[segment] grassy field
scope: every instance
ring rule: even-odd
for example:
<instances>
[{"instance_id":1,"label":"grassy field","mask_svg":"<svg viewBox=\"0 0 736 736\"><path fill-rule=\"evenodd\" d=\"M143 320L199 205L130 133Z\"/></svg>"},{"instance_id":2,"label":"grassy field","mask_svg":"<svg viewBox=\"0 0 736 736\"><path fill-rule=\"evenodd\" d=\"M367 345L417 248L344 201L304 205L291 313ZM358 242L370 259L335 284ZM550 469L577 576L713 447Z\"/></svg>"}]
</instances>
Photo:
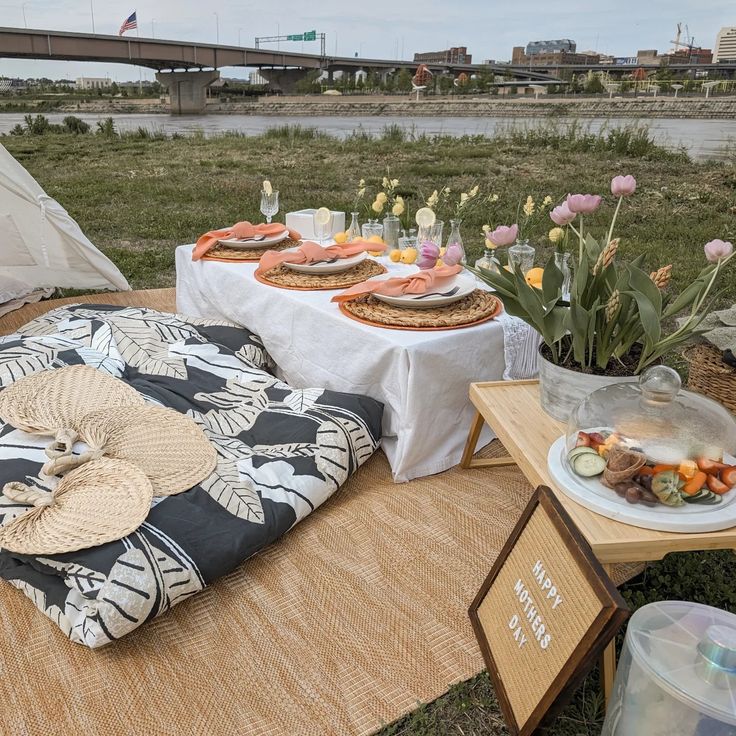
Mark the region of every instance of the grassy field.
<instances>
[{"instance_id":1,"label":"grassy field","mask_svg":"<svg viewBox=\"0 0 736 736\"><path fill-rule=\"evenodd\" d=\"M93 242L117 263L135 288L174 286L174 250L177 244L191 242L202 232L241 219L257 220L261 181L268 177L281 192L282 212L321 205L350 210L353 192L360 177L375 185L389 166L413 212L433 189L446 185L458 192L479 184L482 192L500 195L494 210L480 210L464 221L463 234L471 261L481 253L480 226L514 223L520 202L530 193L539 201L547 194L556 200L571 191L607 194L611 176L619 173L635 175L639 191L626 204L619 221L623 258L646 250L652 269L671 262L676 286L688 283L704 264L702 245L713 238L736 239L736 172L729 163L693 164L685 155L656 148L641 129L594 136L580 130L509 131L493 139L480 138L407 140L398 128L389 128L379 140L360 135L342 142L294 127L277 129L259 138L224 136L216 138L153 139L143 133L122 138L88 134L4 137L2 142L76 219ZM733 576L735 559L732 552L671 555L625 586L623 592L632 609L654 600L682 599L701 602L736 611L736 587ZM454 687L445 696L382 730L380 736L497 736L506 732L486 673ZM602 704L594 671L548 734L559 736L592 736L601 732ZM593 224L602 227L612 212L610 193ZM736 280L731 276L722 301L736 302ZM532 242L546 250L547 220Z\"/></svg>"}]
</instances>

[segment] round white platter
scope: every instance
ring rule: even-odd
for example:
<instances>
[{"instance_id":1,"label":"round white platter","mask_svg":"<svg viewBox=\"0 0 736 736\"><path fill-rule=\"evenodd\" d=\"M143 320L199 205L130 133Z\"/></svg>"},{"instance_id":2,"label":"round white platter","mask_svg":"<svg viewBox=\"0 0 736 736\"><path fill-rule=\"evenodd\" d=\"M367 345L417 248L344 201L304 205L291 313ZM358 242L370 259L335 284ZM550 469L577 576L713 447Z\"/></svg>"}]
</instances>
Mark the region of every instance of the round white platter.
<instances>
[{"instance_id":1,"label":"round white platter","mask_svg":"<svg viewBox=\"0 0 736 736\"><path fill-rule=\"evenodd\" d=\"M252 249L265 248L283 241L289 236L288 230L284 229L283 233L267 236L262 240L246 239L219 239L218 243L231 248L240 249Z\"/></svg>"},{"instance_id":2,"label":"round white platter","mask_svg":"<svg viewBox=\"0 0 736 736\"><path fill-rule=\"evenodd\" d=\"M475 280L466 276L458 275L454 279L431 291L424 294L407 294L399 296L390 296L374 293L373 296L377 299L394 306L406 308L414 308L431 309L451 304L462 299L474 291L476 287ZM387 274L373 278L382 280L395 277L395 275Z\"/></svg>"},{"instance_id":3,"label":"round white platter","mask_svg":"<svg viewBox=\"0 0 736 736\"><path fill-rule=\"evenodd\" d=\"M284 262L284 266L294 271L309 274L327 274L338 273L349 269L357 265L367 258L367 253L364 251L352 256L342 259L338 259L333 262L329 261L309 264L300 264ZM291 252L298 249L294 248L282 252Z\"/></svg>"},{"instance_id":4,"label":"round white platter","mask_svg":"<svg viewBox=\"0 0 736 736\"><path fill-rule=\"evenodd\" d=\"M557 487L579 504L592 511L617 521L639 527L660 531L690 533L701 533L723 530L736 525L736 490L731 490L722 496L722 503L715 505L688 503L680 507L670 507L662 504L652 507L641 504L631 504L601 483L598 478L584 478L572 472L567 463L566 439L563 435L551 445L548 455L548 468ZM727 455L723 462L736 464L736 458Z\"/></svg>"}]
</instances>

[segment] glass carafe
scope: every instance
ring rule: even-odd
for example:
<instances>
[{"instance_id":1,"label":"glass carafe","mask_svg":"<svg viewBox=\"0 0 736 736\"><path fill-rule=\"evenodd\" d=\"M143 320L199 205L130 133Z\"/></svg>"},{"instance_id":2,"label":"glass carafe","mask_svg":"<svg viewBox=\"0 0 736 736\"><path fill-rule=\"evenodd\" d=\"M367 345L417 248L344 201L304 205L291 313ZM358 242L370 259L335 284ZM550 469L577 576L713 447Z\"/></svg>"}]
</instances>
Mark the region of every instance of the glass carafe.
<instances>
[{"instance_id":1,"label":"glass carafe","mask_svg":"<svg viewBox=\"0 0 736 736\"><path fill-rule=\"evenodd\" d=\"M351 220L350 225L346 231L347 237L347 241L350 242L356 239L361 237L361 232L360 225L358 220L359 214L358 212L351 212Z\"/></svg>"},{"instance_id":2,"label":"glass carafe","mask_svg":"<svg viewBox=\"0 0 736 736\"><path fill-rule=\"evenodd\" d=\"M535 251L534 247L530 246L528 240L518 241L508 249L508 262L510 267L515 270L518 269L522 274L526 274L533 266L534 262Z\"/></svg>"},{"instance_id":3,"label":"glass carafe","mask_svg":"<svg viewBox=\"0 0 736 736\"><path fill-rule=\"evenodd\" d=\"M400 221L398 217L392 214L385 217L383 221L383 239L387 246L392 249L398 247L398 243L400 228Z\"/></svg>"},{"instance_id":4,"label":"glass carafe","mask_svg":"<svg viewBox=\"0 0 736 736\"><path fill-rule=\"evenodd\" d=\"M571 284L570 254L566 252L557 251L554 255L555 259L555 264L562 273L563 277L562 287L561 288L562 298L569 301Z\"/></svg>"},{"instance_id":5,"label":"glass carafe","mask_svg":"<svg viewBox=\"0 0 736 736\"><path fill-rule=\"evenodd\" d=\"M442 259L450 265L460 264L464 266L467 261L460 230L461 221L452 219L450 222L450 231L446 245L446 249Z\"/></svg>"}]
</instances>

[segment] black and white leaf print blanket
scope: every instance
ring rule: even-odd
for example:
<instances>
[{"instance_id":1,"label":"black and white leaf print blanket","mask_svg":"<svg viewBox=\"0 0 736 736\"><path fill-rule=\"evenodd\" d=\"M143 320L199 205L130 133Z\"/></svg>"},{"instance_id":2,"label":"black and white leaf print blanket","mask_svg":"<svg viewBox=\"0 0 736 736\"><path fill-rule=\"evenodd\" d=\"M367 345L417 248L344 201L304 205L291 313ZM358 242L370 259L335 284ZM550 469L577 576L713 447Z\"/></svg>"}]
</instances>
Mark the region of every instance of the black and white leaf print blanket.
<instances>
[{"instance_id":1,"label":"black and white leaf print blanket","mask_svg":"<svg viewBox=\"0 0 736 736\"><path fill-rule=\"evenodd\" d=\"M270 359L257 335L231 325L136 308L78 305L54 310L26 325L19 333L0 338L0 390L27 373L83 362L124 380L139 391L149 403L170 407L195 419L216 447L219 458L216 470L204 482L177 496L155 499L146 521L136 532L119 541L77 552L46 556L24 556L0 549L0 576L24 592L74 642L97 648L121 637L199 590L284 534L331 496L379 446L382 405L371 398L317 389L294 390L272 375ZM59 479L41 475L48 438L32 436L0 423L0 487L11 480L51 490ZM0 495L0 525L29 509Z\"/></svg>"}]
</instances>

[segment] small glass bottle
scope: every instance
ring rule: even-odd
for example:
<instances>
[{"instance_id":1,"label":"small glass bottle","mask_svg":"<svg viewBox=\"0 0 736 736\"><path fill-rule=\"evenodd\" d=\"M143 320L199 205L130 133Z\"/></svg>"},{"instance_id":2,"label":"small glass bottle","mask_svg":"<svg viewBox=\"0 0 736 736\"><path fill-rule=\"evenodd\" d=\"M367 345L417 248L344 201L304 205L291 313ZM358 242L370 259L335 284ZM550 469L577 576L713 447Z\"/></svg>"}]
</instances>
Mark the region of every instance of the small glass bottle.
<instances>
[{"instance_id":1,"label":"small glass bottle","mask_svg":"<svg viewBox=\"0 0 736 736\"><path fill-rule=\"evenodd\" d=\"M499 263L495 256L494 250L487 247L484 250L483 256L476 260L474 265L476 269L482 269L493 272L499 272Z\"/></svg>"},{"instance_id":2,"label":"small glass bottle","mask_svg":"<svg viewBox=\"0 0 736 736\"><path fill-rule=\"evenodd\" d=\"M347 241L350 242L356 239L361 237L361 232L360 225L358 220L359 214L358 212L351 212L351 220L350 225L347 231Z\"/></svg>"},{"instance_id":3,"label":"small glass bottle","mask_svg":"<svg viewBox=\"0 0 736 736\"><path fill-rule=\"evenodd\" d=\"M392 214L385 216L383 223L383 237L384 241L389 248L397 248L400 229L400 221L398 217Z\"/></svg>"},{"instance_id":4,"label":"small glass bottle","mask_svg":"<svg viewBox=\"0 0 736 736\"><path fill-rule=\"evenodd\" d=\"M571 271L569 263L570 257L570 253L560 251L556 251L554 255L555 260L555 264L562 273L563 279L561 290L562 299L569 301L571 284Z\"/></svg>"},{"instance_id":5,"label":"small glass bottle","mask_svg":"<svg viewBox=\"0 0 736 736\"><path fill-rule=\"evenodd\" d=\"M450 219L450 231L446 246L445 255L450 257L448 260L454 264L458 263L464 266L467 262L466 256L460 231L461 220Z\"/></svg>"}]
</instances>

